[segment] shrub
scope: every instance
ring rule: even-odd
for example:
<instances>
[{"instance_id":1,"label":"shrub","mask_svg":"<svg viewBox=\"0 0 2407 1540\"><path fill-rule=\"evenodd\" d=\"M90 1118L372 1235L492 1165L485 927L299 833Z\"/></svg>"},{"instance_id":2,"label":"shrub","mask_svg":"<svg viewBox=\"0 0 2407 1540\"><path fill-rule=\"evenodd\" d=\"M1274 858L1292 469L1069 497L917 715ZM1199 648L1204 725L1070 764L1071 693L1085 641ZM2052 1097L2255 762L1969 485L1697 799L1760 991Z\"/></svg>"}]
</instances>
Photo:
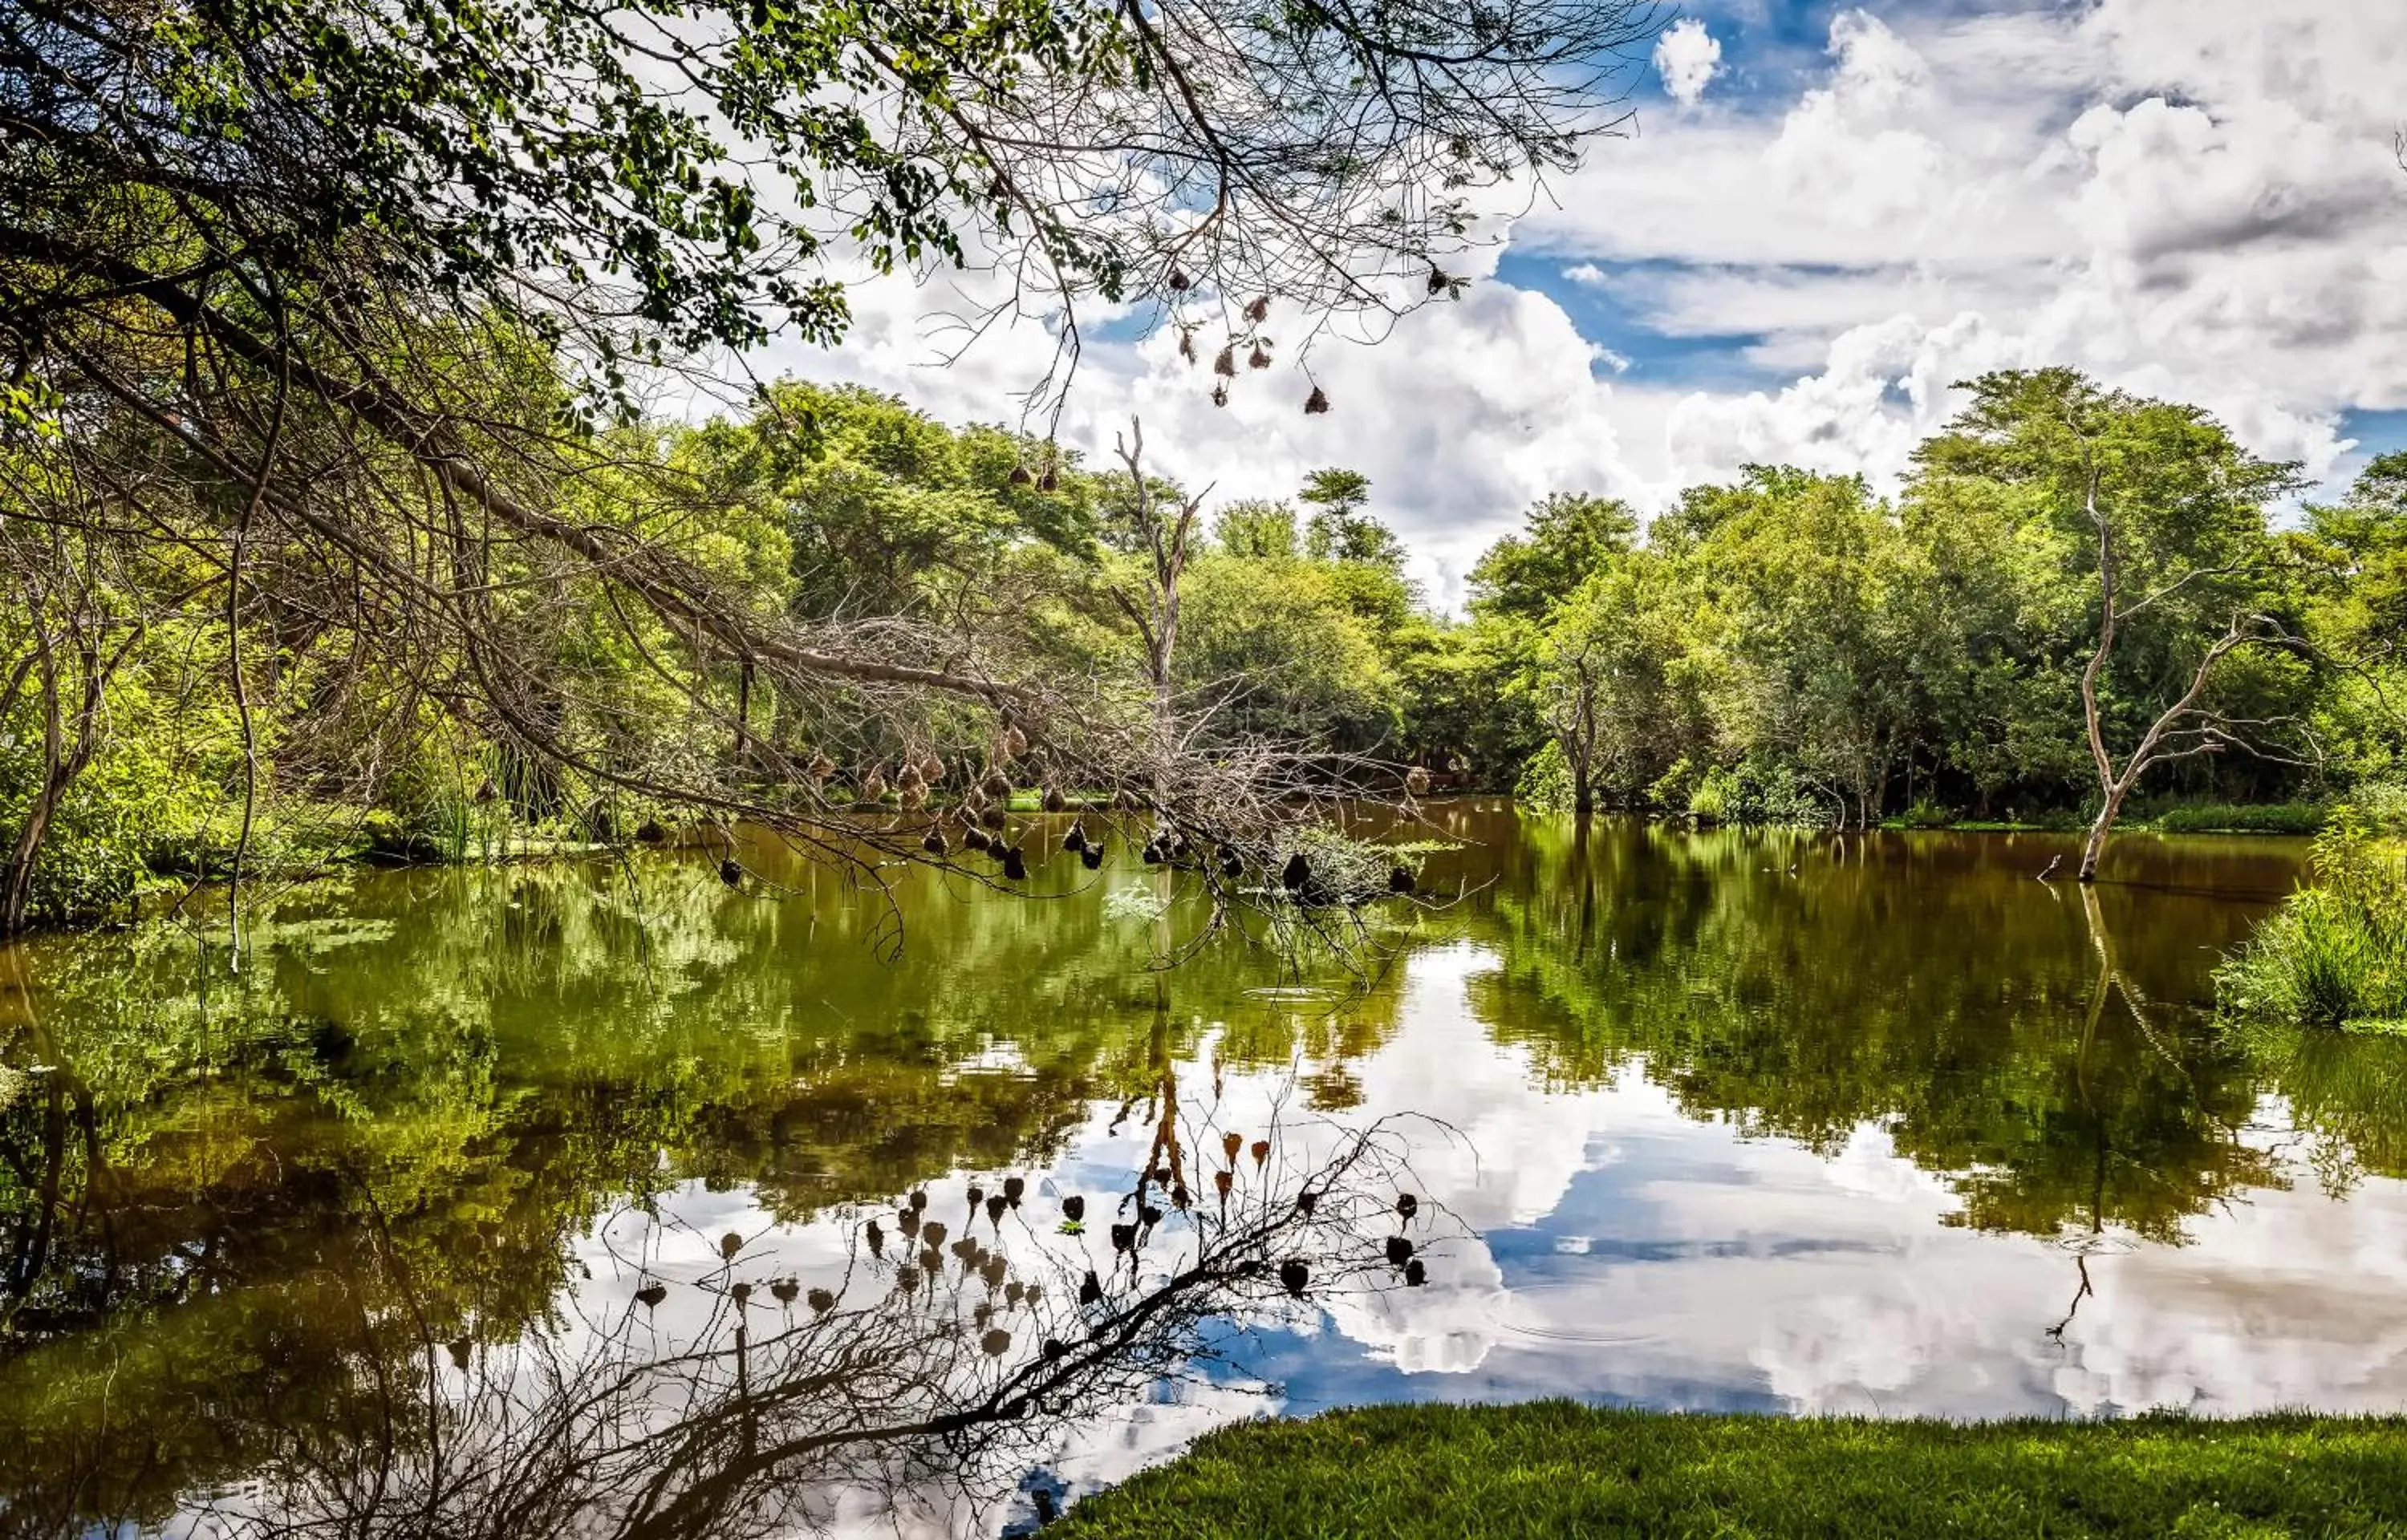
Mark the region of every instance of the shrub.
<instances>
[{"instance_id":1,"label":"shrub","mask_svg":"<svg viewBox=\"0 0 2407 1540\"><path fill-rule=\"evenodd\" d=\"M2327 823L2329 810L2323 804L2305 801L2266 804L2188 803L2168 806L2148 815L2157 829L2169 833L2250 833L2312 835L2321 830Z\"/></svg>"},{"instance_id":2,"label":"shrub","mask_svg":"<svg viewBox=\"0 0 2407 1540\"><path fill-rule=\"evenodd\" d=\"M2217 997L2227 1014L2240 1019L2367 1031L2407 1031L2407 847L2382 840L2352 806L2334 808L2329 826L2316 841L2313 862L2318 885L2295 893L2217 972Z\"/></svg>"},{"instance_id":3,"label":"shrub","mask_svg":"<svg viewBox=\"0 0 2407 1540\"><path fill-rule=\"evenodd\" d=\"M1705 773L1689 795L1687 811L1697 817L1723 824L1761 827L1823 827L1834 823L1834 810L1802 784L1788 766L1748 758L1731 766L1716 767Z\"/></svg>"},{"instance_id":4,"label":"shrub","mask_svg":"<svg viewBox=\"0 0 2407 1540\"><path fill-rule=\"evenodd\" d=\"M1558 742L1550 738L1527 762L1516 784L1516 800L1534 810L1552 812L1572 812L1574 798L1569 766Z\"/></svg>"},{"instance_id":5,"label":"shrub","mask_svg":"<svg viewBox=\"0 0 2407 1540\"><path fill-rule=\"evenodd\" d=\"M1901 823L1908 828L1945 828L1953 827L1958 820L1954 811L1927 798L1916 800L1901 815Z\"/></svg>"}]
</instances>

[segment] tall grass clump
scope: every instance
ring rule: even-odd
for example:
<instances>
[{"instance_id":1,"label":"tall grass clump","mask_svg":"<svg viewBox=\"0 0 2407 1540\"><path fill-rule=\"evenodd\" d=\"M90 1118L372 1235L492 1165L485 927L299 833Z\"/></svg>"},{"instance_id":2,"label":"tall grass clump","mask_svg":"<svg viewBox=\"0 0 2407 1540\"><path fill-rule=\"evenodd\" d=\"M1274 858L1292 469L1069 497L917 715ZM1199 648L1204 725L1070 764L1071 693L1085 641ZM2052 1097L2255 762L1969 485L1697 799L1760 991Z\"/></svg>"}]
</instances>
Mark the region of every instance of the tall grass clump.
<instances>
[{"instance_id":1,"label":"tall grass clump","mask_svg":"<svg viewBox=\"0 0 2407 1540\"><path fill-rule=\"evenodd\" d=\"M2407 843L2385 838L2355 806L2337 807L2313 849L2314 885L2296 892L2217 972L2217 998L2228 1016L2243 1020L2407 1035Z\"/></svg>"}]
</instances>

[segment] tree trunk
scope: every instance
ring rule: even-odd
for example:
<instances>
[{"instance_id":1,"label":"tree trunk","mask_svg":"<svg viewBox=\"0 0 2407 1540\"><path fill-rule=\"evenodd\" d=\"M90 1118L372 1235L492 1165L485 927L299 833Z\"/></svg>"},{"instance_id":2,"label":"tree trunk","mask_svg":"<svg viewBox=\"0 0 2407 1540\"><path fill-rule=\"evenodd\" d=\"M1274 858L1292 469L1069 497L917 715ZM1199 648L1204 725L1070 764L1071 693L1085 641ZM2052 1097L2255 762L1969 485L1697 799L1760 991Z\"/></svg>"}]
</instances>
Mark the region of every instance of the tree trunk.
<instances>
[{"instance_id":1,"label":"tree trunk","mask_svg":"<svg viewBox=\"0 0 2407 1540\"><path fill-rule=\"evenodd\" d=\"M73 777L67 770L64 741L58 670L50 638L36 627L36 641L44 711L44 759L39 781L12 841L5 869L0 869L0 938L21 933L29 916L35 868L61 795Z\"/></svg>"},{"instance_id":2,"label":"tree trunk","mask_svg":"<svg viewBox=\"0 0 2407 1540\"><path fill-rule=\"evenodd\" d=\"M0 885L0 938L15 936L24 930L29 914L35 868L56 803L46 775L43 786L27 809L12 844Z\"/></svg>"},{"instance_id":3,"label":"tree trunk","mask_svg":"<svg viewBox=\"0 0 2407 1540\"><path fill-rule=\"evenodd\" d=\"M2087 837L2077 876L2079 883L2088 883L2093 882L2126 792L2126 787L2118 784L2107 788L2104 801Z\"/></svg>"}]
</instances>

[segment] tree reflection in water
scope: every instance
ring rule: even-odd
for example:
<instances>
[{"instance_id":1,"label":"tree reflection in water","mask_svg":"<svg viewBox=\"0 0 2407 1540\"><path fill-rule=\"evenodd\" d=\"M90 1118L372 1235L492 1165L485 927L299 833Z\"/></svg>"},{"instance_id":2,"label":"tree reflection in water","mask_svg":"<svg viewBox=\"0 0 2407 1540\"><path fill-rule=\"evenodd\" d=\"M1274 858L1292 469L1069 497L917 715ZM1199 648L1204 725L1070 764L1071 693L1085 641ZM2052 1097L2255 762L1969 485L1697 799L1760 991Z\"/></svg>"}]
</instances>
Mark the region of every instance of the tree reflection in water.
<instances>
[{"instance_id":1,"label":"tree reflection in water","mask_svg":"<svg viewBox=\"0 0 2407 1540\"><path fill-rule=\"evenodd\" d=\"M1149 1164L1120 1193L1051 1195L1018 1183L852 1213L817 1225L824 1262L793 1267L734 1233L713 1238L656 1206L629 1206L597 1226L603 1264L570 1281L539 1321L451 1323L440 1302L420 1300L400 1250L370 1243L390 1293L350 1321L355 1342L333 1381L292 1368L327 1415L299 1418L280 1400L241 1434L257 1441L240 1484L185 1506L177 1528L221 1535L593 1535L651 1540L814 1533L835 1527L991 1529L1072 1430L1209 1374L1230 1324L1290 1320L1336 1296L1409 1287L1443 1260L1459 1226L1414 1192L1403 1121L1344 1132L1309 1119L1241 1136L1216 1123L1217 1098L1181 1108L1165 1080ZM95 1505L125 1475L89 1464L8 1491L12 1531L65 1533L159 1517ZM662 1264L666 1253L708 1257L688 1267Z\"/></svg>"},{"instance_id":2,"label":"tree reflection in water","mask_svg":"<svg viewBox=\"0 0 2407 1540\"><path fill-rule=\"evenodd\" d=\"M1441 1109L1472 1131L1431 1178L1498 1235L1436 1258L1411 1330L1485 1345L1550 1318L1541 1236L1684 1246L1759 1174L1792 1170L1774 1145L1843 1162L1859 1142L1945 1191L1929 1222L1983 1245L1933 1247L1916 1278L1955 1287L1946 1258L2044 1256L2044 1288L1999 1287L2027 1340L2055 1324L2065 1349L2139 1330L2153 1284L2089 1250L2167 1254L2312 1161L2326 1190L2407 1170L2407 1067L2393 1043L2229 1039L2206 1009L2212 962L2293 879L2278 846L2133 841L2094 890L2034 883L2059 841L1898 835L1824 838L1599 824L1588 835L1460 802L1434 813L1463 848L1431 857L1428 883L1470 897L1421 921L1430 948L1361 994L1285 975L1232 940L1158 975L1160 907L1113 899L1161 875L1040 872L1041 903L968 901L934 886L906 896L922 945L881 957L869 908L795 875L790 897L746 897L673 862L384 874L263 902L238 984L175 927L33 942L0 956L0 1534L209 1528L247 1535L306 1519L310 1533L751 1533L899 1506L931 1523L1009 1506L1031 1466L1232 1413L1247 1392L1195 1354L1232 1319L1277 1321L1289 1303L1275 1264L1304 1259L1312 1292L1398 1287L1376 1170L1340 1185L1370 1194L1245 1244L1265 1188L1291 1196L1339 1151L1302 1112L1262 1168L1211 1124L1219 1091L1346 1119ZM1758 1382L1722 1321L1782 1301L1839 1343L1886 1340L1887 1325L1814 1324L1781 1258L1625 1265L1606 1245L1575 1276L1601 1301L1664 1279L1662 1371ZM1560 1109L1620 1087L1733 1136L1657 1145L1686 1162L1565 1194ZM1262 1346L1298 1400L1429 1392L1347 1373L1398 1338L1332 1297L1334 1332ZM1863 1204L1792 1225L1795 1239L1920 1247L1892 1211ZM946 1235L930 1267L890 1200L926 1181ZM1066 1236L1041 1173L1090 1181L1087 1236ZM1031 1172L999 1225L967 1195ZM1211 1097L1165 1124L1174 1064ZM1107 1199L1083 1162L1137 1166L1147 1173ZM1551 1356L1498 1383L1568 1387ZM1109 1240L1163 1209L1133 1264ZM1683 1315L1693 1279L1721 1289L1719 1314ZM1198 1375L1172 1409L1125 1410ZM1105 1299L1079 1306L1090 1249Z\"/></svg>"}]
</instances>

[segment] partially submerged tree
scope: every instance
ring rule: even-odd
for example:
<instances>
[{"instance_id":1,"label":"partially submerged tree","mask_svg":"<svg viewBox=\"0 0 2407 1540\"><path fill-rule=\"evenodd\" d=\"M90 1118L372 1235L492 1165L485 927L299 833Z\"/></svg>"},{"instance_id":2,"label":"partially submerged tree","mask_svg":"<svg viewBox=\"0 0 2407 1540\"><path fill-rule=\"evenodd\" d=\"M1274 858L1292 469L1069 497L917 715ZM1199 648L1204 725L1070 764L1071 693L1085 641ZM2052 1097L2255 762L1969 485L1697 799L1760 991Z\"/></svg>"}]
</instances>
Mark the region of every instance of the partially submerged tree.
<instances>
[{"instance_id":1,"label":"partially submerged tree","mask_svg":"<svg viewBox=\"0 0 2407 1540\"><path fill-rule=\"evenodd\" d=\"M1996 373L1969 383L1974 401L1945 432L1916 450L1920 480L1977 484L2018 509L2087 586L2093 639L2079 674L2083 727L2101 797L2077 873L2091 882L2125 801L2151 769L2184 758L2231 752L2294 756L2309 751L2291 714L2257 715L2234 686L2235 665L2244 654L2295 650L2302 644L2269 581L2278 555L2266 527L2265 504L2300 485L2296 467L2251 456L2204 410L2103 389L2072 370Z\"/></svg>"}]
</instances>

